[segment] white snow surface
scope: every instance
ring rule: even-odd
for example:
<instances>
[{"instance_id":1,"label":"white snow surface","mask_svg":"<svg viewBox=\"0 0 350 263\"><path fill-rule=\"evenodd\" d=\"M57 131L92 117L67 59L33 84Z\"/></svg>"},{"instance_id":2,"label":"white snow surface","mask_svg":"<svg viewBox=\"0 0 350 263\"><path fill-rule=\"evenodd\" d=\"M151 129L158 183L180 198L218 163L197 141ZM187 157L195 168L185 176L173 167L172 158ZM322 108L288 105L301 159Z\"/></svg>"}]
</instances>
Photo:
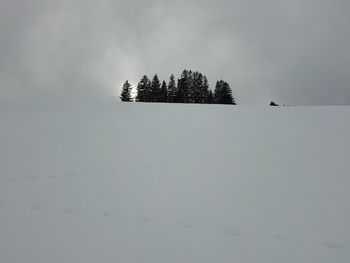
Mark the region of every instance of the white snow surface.
<instances>
[{"instance_id":1,"label":"white snow surface","mask_svg":"<svg viewBox=\"0 0 350 263\"><path fill-rule=\"evenodd\" d=\"M309 263L350 262L350 107L252 107L205 105L118 103L99 103L11 107L5 104L0 107L0 263L88 263L105 262L142 263L187 262L191 263L220 262Z\"/></svg>"}]
</instances>

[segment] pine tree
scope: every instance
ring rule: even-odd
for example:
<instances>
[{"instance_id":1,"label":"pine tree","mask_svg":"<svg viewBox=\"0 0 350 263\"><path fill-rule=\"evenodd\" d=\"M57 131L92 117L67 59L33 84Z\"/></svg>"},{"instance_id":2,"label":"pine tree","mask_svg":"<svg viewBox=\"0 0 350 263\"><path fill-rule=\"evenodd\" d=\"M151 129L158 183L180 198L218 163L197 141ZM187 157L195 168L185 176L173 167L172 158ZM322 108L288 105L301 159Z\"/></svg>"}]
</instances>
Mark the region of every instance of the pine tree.
<instances>
[{"instance_id":1,"label":"pine tree","mask_svg":"<svg viewBox=\"0 0 350 263\"><path fill-rule=\"evenodd\" d=\"M163 81L162 86L161 85L158 101L161 102L167 102L167 86L165 81Z\"/></svg>"},{"instance_id":2,"label":"pine tree","mask_svg":"<svg viewBox=\"0 0 350 263\"><path fill-rule=\"evenodd\" d=\"M186 91L185 82L183 78L179 78L177 84L177 89L175 98L174 102L177 103L184 103L185 101Z\"/></svg>"},{"instance_id":3,"label":"pine tree","mask_svg":"<svg viewBox=\"0 0 350 263\"><path fill-rule=\"evenodd\" d=\"M170 77L168 88L164 80L161 85L157 75L156 73L151 81L145 76L138 82L136 101L141 102L158 102L181 103L201 103L214 104L212 103L221 104L236 104L229 84L223 80L217 81L214 92L209 87L207 77L201 73L197 71L194 72L190 70L183 70L181 76L175 85L175 78L173 74ZM120 97L123 101L132 101L131 96L131 86L127 80L123 87L122 93Z\"/></svg>"},{"instance_id":4,"label":"pine tree","mask_svg":"<svg viewBox=\"0 0 350 263\"><path fill-rule=\"evenodd\" d=\"M148 102L149 97L148 94L150 90L151 83L147 76L145 75L140 81L137 87L137 92L136 101L139 102Z\"/></svg>"},{"instance_id":5,"label":"pine tree","mask_svg":"<svg viewBox=\"0 0 350 263\"><path fill-rule=\"evenodd\" d=\"M192 88L193 87L192 82L192 75L193 75L192 71L184 70L182 74L180 79L178 79L177 92L176 96L175 97L175 102L180 103L189 103L191 102L191 98Z\"/></svg>"},{"instance_id":6,"label":"pine tree","mask_svg":"<svg viewBox=\"0 0 350 263\"><path fill-rule=\"evenodd\" d=\"M203 80L203 75L197 71L193 73L192 87L191 94L191 103L202 103L202 98Z\"/></svg>"},{"instance_id":7,"label":"pine tree","mask_svg":"<svg viewBox=\"0 0 350 263\"><path fill-rule=\"evenodd\" d=\"M218 81L217 80L216 86L214 92L215 103L218 104L235 104L234 99L232 95L232 91L228 83L222 80Z\"/></svg>"},{"instance_id":8,"label":"pine tree","mask_svg":"<svg viewBox=\"0 0 350 263\"><path fill-rule=\"evenodd\" d=\"M167 100L169 103L173 103L175 102L175 98L177 93L177 88L175 82L175 78L173 74L170 77L169 83L168 86L168 93Z\"/></svg>"},{"instance_id":9,"label":"pine tree","mask_svg":"<svg viewBox=\"0 0 350 263\"><path fill-rule=\"evenodd\" d=\"M186 96L184 98L184 102L187 103L193 103L194 99L194 92L195 94L194 85L194 73L190 70L189 70L187 75L185 79L185 86L187 93L186 91Z\"/></svg>"},{"instance_id":10,"label":"pine tree","mask_svg":"<svg viewBox=\"0 0 350 263\"><path fill-rule=\"evenodd\" d=\"M123 86L122 89L120 97L121 101L126 102L130 102L132 101L131 94L131 90L132 88L128 81L126 81Z\"/></svg>"},{"instance_id":11,"label":"pine tree","mask_svg":"<svg viewBox=\"0 0 350 263\"><path fill-rule=\"evenodd\" d=\"M203 79L203 85L201 91L202 92L201 95L201 102L199 103L208 103L209 99L209 96L211 92L211 96L213 96L212 92L209 90L209 86L208 81L206 76L204 74Z\"/></svg>"},{"instance_id":12,"label":"pine tree","mask_svg":"<svg viewBox=\"0 0 350 263\"><path fill-rule=\"evenodd\" d=\"M151 83L150 94L149 102L157 102L159 101L160 87L160 82L156 73Z\"/></svg>"},{"instance_id":13,"label":"pine tree","mask_svg":"<svg viewBox=\"0 0 350 263\"><path fill-rule=\"evenodd\" d=\"M215 101L214 96L212 90L209 90L207 99L206 103L209 104L213 104Z\"/></svg>"}]
</instances>

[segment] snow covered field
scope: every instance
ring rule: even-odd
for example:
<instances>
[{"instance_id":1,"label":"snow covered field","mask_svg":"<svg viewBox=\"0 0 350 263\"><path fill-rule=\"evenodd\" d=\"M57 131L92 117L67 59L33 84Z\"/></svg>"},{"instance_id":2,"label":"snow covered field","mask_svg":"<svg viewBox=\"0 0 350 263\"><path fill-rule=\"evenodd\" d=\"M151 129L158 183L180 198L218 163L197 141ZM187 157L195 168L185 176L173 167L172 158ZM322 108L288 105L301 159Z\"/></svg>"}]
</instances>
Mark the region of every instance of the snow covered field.
<instances>
[{"instance_id":1,"label":"snow covered field","mask_svg":"<svg viewBox=\"0 0 350 263\"><path fill-rule=\"evenodd\" d=\"M350 262L350 107L252 107L201 105L98 103L94 104L15 107L0 106L0 263L94 263L98 262L157 263L187 262L191 263L220 262L309 263Z\"/></svg>"}]
</instances>

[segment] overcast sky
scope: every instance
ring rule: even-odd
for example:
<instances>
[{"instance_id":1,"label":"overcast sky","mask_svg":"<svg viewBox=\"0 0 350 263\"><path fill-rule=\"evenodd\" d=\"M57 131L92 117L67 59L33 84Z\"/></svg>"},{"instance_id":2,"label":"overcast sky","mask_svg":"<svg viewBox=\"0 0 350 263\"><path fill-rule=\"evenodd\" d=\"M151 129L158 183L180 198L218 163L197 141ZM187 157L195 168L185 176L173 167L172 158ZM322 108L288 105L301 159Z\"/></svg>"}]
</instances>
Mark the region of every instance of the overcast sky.
<instances>
[{"instance_id":1,"label":"overcast sky","mask_svg":"<svg viewBox=\"0 0 350 263\"><path fill-rule=\"evenodd\" d=\"M273 100L280 103L295 105L350 104L350 0L191 0L141 0L137 1L103 0L0 0L0 101L22 101L106 98L117 97L124 81L128 79L132 84L136 84L144 73L150 77L156 72L161 79L168 79L172 72L178 77L183 69L199 70L208 76L212 89L216 80L221 79L228 81L239 104L264 105Z\"/></svg>"}]
</instances>

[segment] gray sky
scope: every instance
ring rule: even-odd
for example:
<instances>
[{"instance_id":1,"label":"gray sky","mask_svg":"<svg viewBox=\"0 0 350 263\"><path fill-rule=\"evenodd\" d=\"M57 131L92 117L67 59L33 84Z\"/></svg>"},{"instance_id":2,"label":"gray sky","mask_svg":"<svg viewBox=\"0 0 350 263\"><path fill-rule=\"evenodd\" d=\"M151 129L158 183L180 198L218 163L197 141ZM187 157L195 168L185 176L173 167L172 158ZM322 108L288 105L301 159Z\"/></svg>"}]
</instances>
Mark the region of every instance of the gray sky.
<instances>
[{"instance_id":1,"label":"gray sky","mask_svg":"<svg viewBox=\"0 0 350 263\"><path fill-rule=\"evenodd\" d=\"M178 77L184 68L200 71L208 76L212 88L216 80L221 78L229 82L238 103L263 105L272 100L282 103L294 105L350 104L350 2L346 0L210 0L141 0L137 1L103 0L51 0L0 0L0 101L22 101L109 98L119 95L119 90L126 78L135 85L144 73L150 77L155 73L167 81L172 72Z\"/></svg>"}]
</instances>

